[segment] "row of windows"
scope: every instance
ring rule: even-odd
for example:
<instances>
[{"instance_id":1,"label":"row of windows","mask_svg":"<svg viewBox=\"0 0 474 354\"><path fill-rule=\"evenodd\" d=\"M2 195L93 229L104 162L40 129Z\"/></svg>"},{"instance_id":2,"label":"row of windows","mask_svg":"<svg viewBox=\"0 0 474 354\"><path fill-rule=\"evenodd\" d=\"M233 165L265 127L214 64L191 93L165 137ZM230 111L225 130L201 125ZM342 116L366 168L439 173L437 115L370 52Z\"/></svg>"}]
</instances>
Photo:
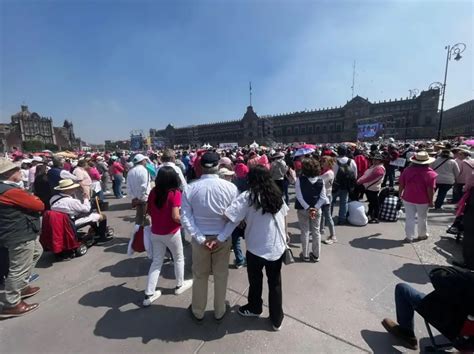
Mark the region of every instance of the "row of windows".
<instances>
[{"instance_id":1,"label":"row of windows","mask_svg":"<svg viewBox=\"0 0 474 354\"><path fill-rule=\"evenodd\" d=\"M408 105L389 105L389 106L373 108L371 111L373 112L371 113L384 113L402 111L409 110L413 110L417 109L417 105L415 104L412 104Z\"/></svg>"},{"instance_id":2,"label":"row of windows","mask_svg":"<svg viewBox=\"0 0 474 354\"><path fill-rule=\"evenodd\" d=\"M279 128L275 129L274 132L275 136L289 135L308 134L318 133L327 131L332 132L332 131L341 132L342 130L342 124L335 124L337 125L309 126L293 127Z\"/></svg>"}]
</instances>

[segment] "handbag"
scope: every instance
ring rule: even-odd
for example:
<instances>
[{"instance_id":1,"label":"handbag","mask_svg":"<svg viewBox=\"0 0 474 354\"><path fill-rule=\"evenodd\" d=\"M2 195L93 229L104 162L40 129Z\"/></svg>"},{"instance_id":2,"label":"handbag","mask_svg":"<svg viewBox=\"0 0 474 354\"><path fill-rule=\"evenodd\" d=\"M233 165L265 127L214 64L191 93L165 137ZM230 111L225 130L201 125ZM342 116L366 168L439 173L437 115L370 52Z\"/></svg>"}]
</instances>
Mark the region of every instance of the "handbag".
<instances>
[{"instance_id":1,"label":"handbag","mask_svg":"<svg viewBox=\"0 0 474 354\"><path fill-rule=\"evenodd\" d=\"M280 234L284 244L285 244L285 250L283 256L283 262L285 265L289 265L293 263L295 263L295 261L292 250L291 249L288 245L283 232L282 232L278 223L274 215L272 215L278 230L279 234Z\"/></svg>"}]
</instances>

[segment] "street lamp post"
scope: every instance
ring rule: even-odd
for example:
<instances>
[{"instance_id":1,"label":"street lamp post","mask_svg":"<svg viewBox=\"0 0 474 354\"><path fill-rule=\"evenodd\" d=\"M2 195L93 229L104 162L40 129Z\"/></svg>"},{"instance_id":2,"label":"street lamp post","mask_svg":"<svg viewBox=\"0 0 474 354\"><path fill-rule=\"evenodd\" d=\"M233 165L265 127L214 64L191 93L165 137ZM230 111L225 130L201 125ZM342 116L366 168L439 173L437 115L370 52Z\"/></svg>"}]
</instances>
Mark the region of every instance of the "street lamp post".
<instances>
[{"instance_id":1,"label":"street lamp post","mask_svg":"<svg viewBox=\"0 0 474 354\"><path fill-rule=\"evenodd\" d=\"M444 104L446 88L446 84L448 69L448 64L454 54L454 60L458 61L462 58L461 53L466 49L466 45L463 43L458 43L450 47L449 45L444 48L447 50L444 80L442 98L440 114L439 118L438 131L437 137L438 141L441 140L442 123L443 115Z\"/></svg>"}]
</instances>

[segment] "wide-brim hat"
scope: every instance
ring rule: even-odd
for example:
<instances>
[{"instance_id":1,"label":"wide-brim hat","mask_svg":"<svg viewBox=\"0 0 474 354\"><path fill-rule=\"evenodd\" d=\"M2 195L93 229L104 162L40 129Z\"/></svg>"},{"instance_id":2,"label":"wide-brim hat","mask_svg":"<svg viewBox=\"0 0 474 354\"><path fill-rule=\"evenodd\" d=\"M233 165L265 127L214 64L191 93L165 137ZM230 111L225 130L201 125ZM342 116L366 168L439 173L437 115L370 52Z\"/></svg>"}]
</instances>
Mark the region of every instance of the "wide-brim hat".
<instances>
[{"instance_id":1,"label":"wide-brim hat","mask_svg":"<svg viewBox=\"0 0 474 354\"><path fill-rule=\"evenodd\" d=\"M461 145L452 149L452 151L457 153L461 152L466 154L470 156L471 156L472 152L467 145Z\"/></svg>"},{"instance_id":2,"label":"wide-brim hat","mask_svg":"<svg viewBox=\"0 0 474 354\"><path fill-rule=\"evenodd\" d=\"M281 152L277 152L272 155L272 158L281 158L285 157L285 154L284 153L280 151Z\"/></svg>"},{"instance_id":3,"label":"wide-brim hat","mask_svg":"<svg viewBox=\"0 0 474 354\"><path fill-rule=\"evenodd\" d=\"M72 180L70 179L64 179L59 181L59 185L58 186L54 188L54 190L61 191L74 189L80 187L80 185Z\"/></svg>"},{"instance_id":4,"label":"wide-brim hat","mask_svg":"<svg viewBox=\"0 0 474 354\"><path fill-rule=\"evenodd\" d=\"M8 159L4 158L0 158L0 174L2 174L14 169L20 169L20 167L19 166Z\"/></svg>"},{"instance_id":5,"label":"wide-brim hat","mask_svg":"<svg viewBox=\"0 0 474 354\"><path fill-rule=\"evenodd\" d=\"M219 168L218 174L222 176L232 176L236 173L235 172L226 168L221 168L220 170Z\"/></svg>"},{"instance_id":6,"label":"wide-brim hat","mask_svg":"<svg viewBox=\"0 0 474 354\"><path fill-rule=\"evenodd\" d=\"M427 153L429 152L423 151L418 151L420 152L416 152L415 155L410 158L410 162L415 164L424 165L428 165L434 162L436 160Z\"/></svg>"}]
</instances>

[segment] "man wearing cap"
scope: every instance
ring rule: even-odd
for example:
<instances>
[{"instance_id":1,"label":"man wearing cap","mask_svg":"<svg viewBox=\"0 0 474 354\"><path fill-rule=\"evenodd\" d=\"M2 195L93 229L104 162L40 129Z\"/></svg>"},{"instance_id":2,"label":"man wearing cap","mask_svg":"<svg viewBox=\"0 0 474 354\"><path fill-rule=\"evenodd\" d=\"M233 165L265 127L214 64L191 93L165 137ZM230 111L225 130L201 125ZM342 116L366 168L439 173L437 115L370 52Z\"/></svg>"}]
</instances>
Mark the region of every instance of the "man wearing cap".
<instances>
[{"instance_id":1,"label":"man wearing cap","mask_svg":"<svg viewBox=\"0 0 474 354\"><path fill-rule=\"evenodd\" d=\"M128 172L127 179L127 187L128 193L132 201L132 206L136 208L135 225L149 225L149 221L146 217L147 202L151 187L150 174L146 167L148 160L148 158L142 154L136 154L132 160L134 167Z\"/></svg>"},{"instance_id":2,"label":"man wearing cap","mask_svg":"<svg viewBox=\"0 0 474 354\"><path fill-rule=\"evenodd\" d=\"M89 225L96 229L100 241L107 241L111 238L107 234L107 221L104 214L93 212L91 214L91 204L88 195L78 196L78 191L80 194L80 184L76 183L70 179L65 179L60 181L58 186L54 189L59 193L52 197L50 202L51 210L68 214L74 222L76 230Z\"/></svg>"},{"instance_id":3,"label":"man wearing cap","mask_svg":"<svg viewBox=\"0 0 474 354\"><path fill-rule=\"evenodd\" d=\"M231 243L230 238L224 239L216 239L218 235L224 230L226 223L224 213L226 209L238 195L238 188L233 184L218 177L218 164L220 157L216 152L206 152L201 158L200 162L203 174L200 179L188 186L184 193L182 203L182 215L181 222L188 233L192 236L193 280L193 286L192 303L190 307L190 313L194 320L199 321L203 319L207 304L208 279L212 269L214 280L214 316L217 321L222 320L226 312L225 300L228 275L228 267Z\"/></svg>"},{"instance_id":4,"label":"man wearing cap","mask_svg":"<svg viewBox=\"0 0 474 354\"><path fill-rule=\"evenodd\" d=\"M17 317L31 312L37 308L38 304L27 304L22 300L39 293L40 287L32 287L28 285L28 280L34 267L42 254L42 248L37 237L40 229L39 213L44 210L44 205L40 199L21 189L17 186L21 180L20 168L5 158L0 158L0 247L7 247L9 255L9 274L5 282L5 286L3 307L0 317Z\"/></svg>"}]
</instances>

